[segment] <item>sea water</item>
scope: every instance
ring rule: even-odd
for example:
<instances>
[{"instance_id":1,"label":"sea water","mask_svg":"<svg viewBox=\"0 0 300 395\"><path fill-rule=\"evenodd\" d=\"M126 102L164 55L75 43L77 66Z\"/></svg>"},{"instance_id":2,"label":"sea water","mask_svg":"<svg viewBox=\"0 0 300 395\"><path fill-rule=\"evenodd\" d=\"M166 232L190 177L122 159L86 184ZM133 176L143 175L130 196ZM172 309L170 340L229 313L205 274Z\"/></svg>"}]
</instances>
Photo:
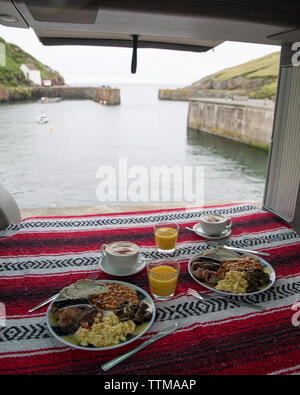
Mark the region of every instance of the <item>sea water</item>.
<instances>
[{"instance_id":1,"label":"sea water","mask_svg":"<svg viewBox=\"0 0 300 395\"><path fill-rule=\"evenodd\" d=\"M204 167L204 201L211 202L262 200L267 166L267 153L256 148L202 132L187 129L188 102L158 100L158 89L168 87L161 85L146 85L133 84L117 86L121 89L121 104L117 106L102 105L90 100L66 100L56 103L43 104L38 102L31 102L0 105L0 183L12 193L21 208L45 207L88 206L103 204L137 204L131 200L99 202L97 195L97 170L106 166L117 168L120 158L126 158L128 168L142 166L148 169L152 166L182 166ZM49 123L37 124L37 116L43 113L48 117Z\"/></svg>"}]
</instances>

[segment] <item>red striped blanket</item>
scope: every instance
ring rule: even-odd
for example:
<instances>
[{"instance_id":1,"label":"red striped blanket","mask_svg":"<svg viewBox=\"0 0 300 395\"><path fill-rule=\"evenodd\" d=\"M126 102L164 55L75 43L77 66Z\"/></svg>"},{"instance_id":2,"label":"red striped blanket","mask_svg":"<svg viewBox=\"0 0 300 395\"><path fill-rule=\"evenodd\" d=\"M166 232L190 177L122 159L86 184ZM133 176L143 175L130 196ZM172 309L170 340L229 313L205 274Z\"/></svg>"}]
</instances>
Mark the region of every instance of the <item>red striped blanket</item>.
<instances>
[{"instance_id":1,"label":"red striped blanket","mask_svg":"<svg viewBox=\"0 0 300 395\"><path fill-rule=\"evenodd\" d=\"M300 237L290 226L270 213L265 212L250 204L233 204L199 209L178 209L129 213L25 219L20 225L11 225L0 234L0 289L1 315L0 340L1 374L102 374L101 365L133 347L176 321L180 328L174 333L154 343L111 370L107 374L154 375L168 374L175 375L198 374L287 374L300 372ZM28 310L72 282L96 272L100 279L116 279L100 271L98 265L100 245L117 240L128 240L139 244L146 257L154 259L163 256L156 251L153 233L153 224L162 221L172 221L181 225L175 256L182 266L175 298L164 302L156 302L157 314L153 325L150 330L134 343L113 350L96 352L73 349L57 341L48 331L45 318L46 307L29 314ZM211 248L212 244L184 228L196 223L203 212L223 213L233 219L232 235L223 242L235 247L266 251L271 254L267 260L275 270L277 279L273 287L267 291L244 299L265 306L265 311L258 311L227 302L217 296L203 302L187 295L186 290L191 287L204 292L208 292L191 278L187 270L188 259L194 254ZM149 292L146 268L139 273L120 279L135 284Z\"/></svg>"}]
</instances>

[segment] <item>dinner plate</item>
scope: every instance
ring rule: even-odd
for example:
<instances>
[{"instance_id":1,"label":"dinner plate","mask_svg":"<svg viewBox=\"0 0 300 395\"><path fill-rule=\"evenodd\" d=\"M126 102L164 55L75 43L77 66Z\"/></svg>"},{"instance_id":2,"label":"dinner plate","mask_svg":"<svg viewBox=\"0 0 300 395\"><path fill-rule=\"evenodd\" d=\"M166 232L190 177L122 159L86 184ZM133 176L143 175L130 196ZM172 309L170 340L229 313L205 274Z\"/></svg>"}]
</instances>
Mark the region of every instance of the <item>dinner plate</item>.
<instances>
[{"instance_id":1,"label":"dinner plate","mask_svg":"<svg viewBox=\"0 0 300 395\"><path fill-rule=\"evenodd\" d=\"M97 280L98 282L103 283L117 283L122 285L127 286L136 291L139 301L143 301L149 305L152 311L152 316L150 320L141 324L136 326L134 333L130 336L128 340L122 341L115 345L107 346L103 347L85 346L81 346L78 341L73 334L66 335L60 336L56 333L55 328L57 327L57 323L51 310L52 304L61 298L59 296L52 302L48 308L46 316L46 320L48 328L51 334L58 340L62 343L68 346L79 349L83 350L94 351L102 351L117 348L128 344L134 341L143 335L150 328L154 321L156 312L155 304L149 294L141 288L133 284L121 281L113 280ZM106 314L110 311L106 310L102 310L104 316Z\"/></svg>"},{"instance_id":2,"label":"dinner plate","mask_svg":"<svg viewBox=\"0 0 300 395\"><path fill-rule=\"evenodd\" d=\"M266 261L260 257L254 254L250 253L244 254L246 253L240 253L237 248L236 250L233 250L241 255L246 255L251 256L257 259L261 265L264 271L265 269L269 275L270 279L270 282L266 285L262 287L258 290L250 293L239 293L239 294L222 291L216 289L216 288L209 284L196 278L193 274L192 267L191 269L192 263L192 261L197 257L202 255L202 253L197 254L192 257L189 261L188 265L188 269L189 273L194 280L201 285L206 288L219 294L225 295L228 296L248 296L258 294L263 292L272 287L276 279L276 275L274 270L272 266Z\"/></svg>"}]
</instances>

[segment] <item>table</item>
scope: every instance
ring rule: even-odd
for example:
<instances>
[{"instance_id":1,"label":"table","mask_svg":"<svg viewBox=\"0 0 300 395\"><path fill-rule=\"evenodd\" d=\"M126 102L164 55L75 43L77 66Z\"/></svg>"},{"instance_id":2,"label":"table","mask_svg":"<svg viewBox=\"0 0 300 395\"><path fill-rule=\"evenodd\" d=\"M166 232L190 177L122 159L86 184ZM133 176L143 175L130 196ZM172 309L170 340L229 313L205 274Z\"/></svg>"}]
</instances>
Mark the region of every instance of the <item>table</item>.
<instances>
[{"instance_id":1,"label":"table","mask_svg":"<svg viewBox=\"0 0 300 395\"><path fill-rule=\"evenodd\" d=\"M300 237L286 222L250 204L229 204L216 207L163 210L128 213L81 216L30 218L24 220L18 225L10 225L0 236L0 297L3 325L0 329L0 374L104 374L99 366L128 350L176 321L180 327L177 332L154 343L109 371L105 374L155 375L234 374L287 374L300 373ZM46 307L29 314L29 309L67 285L94 272L99 273L99 279L116 279L100 271L98 265L100 244L120 240L128 240L137 243L142 249L146 257L156 259L163 256L155 248L152 225L160 221L172 221L181 225L175 257L180 262L181 271L176 294L172 301L156 302L157 312L156 319L150 330L134 343L110 351L92 352L69 348L53 338L47 329L45 317ZM184 228L196 224L202 212L214 212L230 216L233 220L232 235L224 243L236 247L260 250L271 254L267 260L275 269L277 279L273 287L264 293L245 298L249 302L257 303L266 308L263 312L244 307L239 307L233 302L225 302L217 296L203 302L185 294L189 286L202 292L210 292L192 280L187 270L187 262L192 255L211 248L212 244ZM146 268L139 273L120 279L135 284L149 292Z\"/></svg>"}]
</instances>

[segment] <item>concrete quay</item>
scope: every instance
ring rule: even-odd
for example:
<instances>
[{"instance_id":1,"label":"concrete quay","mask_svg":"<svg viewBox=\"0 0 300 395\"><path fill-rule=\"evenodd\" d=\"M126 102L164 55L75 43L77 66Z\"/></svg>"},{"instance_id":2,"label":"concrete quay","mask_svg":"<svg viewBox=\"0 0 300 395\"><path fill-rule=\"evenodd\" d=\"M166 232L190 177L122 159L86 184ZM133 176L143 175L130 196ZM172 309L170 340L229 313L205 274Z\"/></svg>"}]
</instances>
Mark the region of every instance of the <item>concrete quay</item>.
<instances>
[{"instance_id":1,"label":"concrete quay","mask_svg":"<svg viewBox=\"0 0 300 395\"><path fill-rule=\"evenodd\" d=\"M255 146L262 149L268 150L270 143L272 131L274 112L274 102L267 100L257 100L253 99L245 100L234 100L222 98L189 98L188 120L187 123L188 128L199 130L237 141Z\"/></svg>"},{"instance_id":2,"label":"concrete quay","mask_svg":"<svg viewBox=\"0 0 300 395\"><path fill-rule=\"evenodd\" d=\"M33 217L44 217L67 216L96 215L98 214L136 212L155 210L165 210L179 208L201 208L199 204L169 203L159 203L157 204L131 205L104 205L92 206L70 207L61 207L29 208L20 209L22 219ZM232 203L241 203L241 202L229 201L225 202L213 202L204 203L205 207L210 207ZM243 203L248 204L253 204L260 208L262 207L262 202L252 201L242 202Z\"/></svg>"}]
</instances>

